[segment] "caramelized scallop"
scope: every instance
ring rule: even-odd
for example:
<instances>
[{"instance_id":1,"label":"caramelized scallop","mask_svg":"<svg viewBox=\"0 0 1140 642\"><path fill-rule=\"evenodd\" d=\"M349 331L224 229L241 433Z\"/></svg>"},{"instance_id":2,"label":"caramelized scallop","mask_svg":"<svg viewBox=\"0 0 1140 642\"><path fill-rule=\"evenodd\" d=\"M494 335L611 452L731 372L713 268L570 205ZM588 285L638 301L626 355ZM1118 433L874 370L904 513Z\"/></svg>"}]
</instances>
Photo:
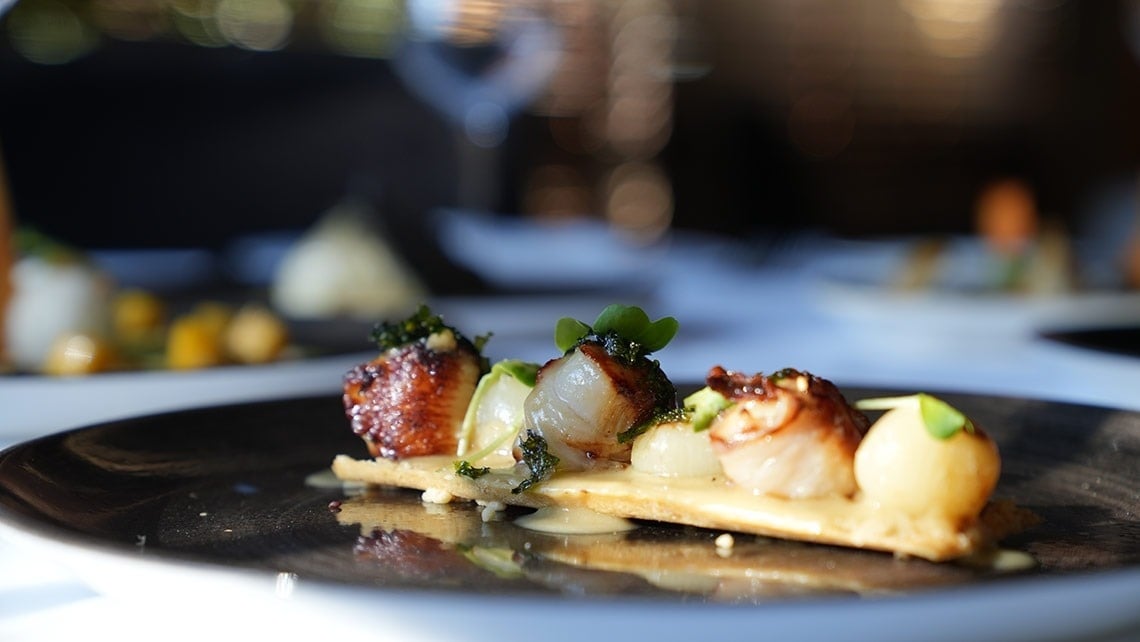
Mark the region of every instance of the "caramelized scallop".
<instances>
[{"instance_id":1,"label":"caramelized scallop","mask_svg":"<svg viewBox=\"0 0 1140 642\"><path fill-rule=\"evenodd\" d=\"M451 329L444 329L425 338L388 350L373 360L355 367L345 375L343 401L353 432L363 438L373 456L393 459L436 454L454 454L463 418L482 371L480 355L470 343L457 337Z\"/></svg>"},{"instance_id":2,"label":"caramelized scallop","mask_svg":"<svg viewBox=\"0 0 1140 642\"><path fill-rule=\"evenodd\" d=\"M726 475L735 483L756 493L796 499L833 495L850 496L857 488L853 467L854 453L868 427L867 417L850 406L832 383L808 373L789 369L769 375L747 375L729 372L718 366L710 371L706 381L710 387L734 402L712 422L709 436Z\"/></svg>"},{"instance_id":3,"label":"caramelized scallop","mask_svg":"<svg viewBox=\"0 0 1140 642\"><path fill-rule=\"evenodd\" d=\"M651 419L658 411L676 405L676 391L656 362L645 358L629 361L612 356L601 343L585 342L564 356L547 363L539 370L536 385L524 403L525 428L543 436L551 453L559 458L561 468L584 469L610 462L629 463L633 440L620 438L621 433Z\"/></svg>"}]
</instances>

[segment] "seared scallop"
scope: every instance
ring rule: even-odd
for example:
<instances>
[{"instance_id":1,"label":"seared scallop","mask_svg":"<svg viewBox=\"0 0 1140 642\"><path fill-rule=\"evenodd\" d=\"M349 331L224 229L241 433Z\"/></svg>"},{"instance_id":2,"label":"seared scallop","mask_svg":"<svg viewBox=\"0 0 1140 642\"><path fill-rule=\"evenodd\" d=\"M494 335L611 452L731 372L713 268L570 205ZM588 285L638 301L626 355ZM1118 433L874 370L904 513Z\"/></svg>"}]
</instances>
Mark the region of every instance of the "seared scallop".
<instances>
[{"instance_id":1,"label":"seared scallop","mask_svg":"<svg viewBox=\"0 0 1140 642\"><path fill-rule=\"evenodd\" d=\"M867 418L848 404L834 384L808 373L789 369L769 375L747 375L729 372L718 366L712 369L707 378L707 385L734 403L712 420L709 436L726 475L736 484L759 494L798 499L833 495L850 497L857 489L853 465L855 451L868 427Z\"/></svg>"},{"instance_id":2,"label":"seared scallop","mask_svg":"<svg viewBox=\"0 0 1140 642\"><path fill-rule=\"evenodd\" d=\"M426 455L455 453L463 418L483 370L483 360L476 348L452 329L444 327L425 337L388 349L373 360L355 367L345 375L343 401L353 432L363 438L373 456L395 459Z\"/></svg>"},{"instance_id":3,"label":"seared scallop","mask_svg":"<svg viewBox=\"0 0 1140 642\"><path fill-rule=\"evenodd\" d=\"M550 453L560 459L559 468L583 469L615 463L629 463L632 444L632 430L649 421L658 413L676 405L676 391L657 363L647 358L624 359L613 356L601 342L586 341L561 357L546 363L538 372L536 384L524 403L525 428L544 437Z\"/></svg>"}]
</instances>

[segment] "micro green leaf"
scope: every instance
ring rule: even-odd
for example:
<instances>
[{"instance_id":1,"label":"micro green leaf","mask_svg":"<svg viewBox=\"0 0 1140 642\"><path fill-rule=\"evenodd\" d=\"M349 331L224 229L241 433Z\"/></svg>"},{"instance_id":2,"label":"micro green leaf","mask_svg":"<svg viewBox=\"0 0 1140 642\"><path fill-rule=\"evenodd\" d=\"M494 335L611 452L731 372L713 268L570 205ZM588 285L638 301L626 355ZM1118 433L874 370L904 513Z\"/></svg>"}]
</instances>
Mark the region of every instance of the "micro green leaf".
<instances>
[{"instance_id":1,"label":"micro green leaf","mask_svg":"<svg viewBox=\"0 0 1140 642\"><path fill-rule=\"evenodd\" d=\"M941 439L948 439L961 430L965 430L969 433L974 433L973 423L962 413L947 403L933 396L925 394L919 394L919 407L921 415L928 431L935 437Z\"/></svg>"},{"instance_id":2,"label":"micro green leaf","mask_svg":"<svg viewBox=\"0 0 1140 642\"><path fill-rule=\"evenodd\" d=\"M648 325L634 340L641 344L647 352L655 352L664 348L676 334L679 328L679 322L673 317L664 317Z\"/></svg>"},{"instance_id":3,"label":"micro green leaf","mask_svg":"<svg viewBox=\"0 0 1140 642\"><path fill-rule=\"evenodd\" d=\"M934 437L942 440L950 438L962 430L972 434L975 429L971 420L953 406L934 396L924 393L906 396L865 399L857 401L854 406L861 410L887 410L904 407L917 408L928 433Z\"/></svg>"},{"instance_id":4,"label":"micro green leaf","mask_svg":"<svg viewBox=\"0 0 1140 642\"><path fill-rule=\"evenodd\" d=\"M593 328L597 334L603 335L611 332L629 340L636 340L640 335L651 324L648 316L640 307L617 304L610 304L600 313L594 323Z\"/></svg>"},{"instance_id":5,"label":"micro green leaf","mask_svg":"<svg viewBox=\"0 0 1140 642\"><path fill-rule=\"evenodd\" d=\"M563 318L558 321L555 330L555 342L558 348L564 352L571 350L580 342L591 335L600 339L606 337L615 337L624 344L635 344L629 351L636 354L644 355L662 349L673 339L680 325L674 317L665 317L651 322L645 311L638 307L619 304L610 304L600 313L592 326L571 318Z\"/></svg>"},{"instance_id":6,"label":"micro green leaf","mask_svg":"<svg viewBox=\"0 0 1140 642\"><path fill-rule=\"evenodd\" d=\"M536 383L537 373L539 367L537 364L514 359L508 359L497 362L492 365L492 372L499 371L512 377L529 387L534 387Z\"/></svg>"},{"instance_id":7,"label":"micro green leaf","mask_svg":"<svg viewBox=\"0 0 1140 642\"><path fill-rule=\"evenodd\" d=\"M564 317L558 320L555 330L555 343L558 349L564 352L567 352L575 347L579 341L591 333L591 328L584 323L575 319L568 317Z\"/></svg>"}]
</instances>

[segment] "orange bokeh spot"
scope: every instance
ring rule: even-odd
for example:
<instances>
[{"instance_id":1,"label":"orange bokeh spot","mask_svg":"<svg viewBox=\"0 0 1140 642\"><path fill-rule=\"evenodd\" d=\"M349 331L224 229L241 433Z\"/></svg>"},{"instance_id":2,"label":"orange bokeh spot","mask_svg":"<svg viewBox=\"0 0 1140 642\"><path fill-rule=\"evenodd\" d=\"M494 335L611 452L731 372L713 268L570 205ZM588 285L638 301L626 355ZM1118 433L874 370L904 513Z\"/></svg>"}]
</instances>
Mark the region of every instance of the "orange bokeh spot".
<instances>
[{"instance_id":1,"label":"orange bokeh spot","mask_svg":"<svg viewBox=\"0 0 1140 642\"><path fill-rule=\"evenodd\" d=\"M990 183L981 191L977 200L975 211L977 231L992 248L1003 253L1014 253L1022 251L1036 235L1039 221L1035 194L1029 184L1017 179L1002 179Z\"/></svg>"}]
</instances>

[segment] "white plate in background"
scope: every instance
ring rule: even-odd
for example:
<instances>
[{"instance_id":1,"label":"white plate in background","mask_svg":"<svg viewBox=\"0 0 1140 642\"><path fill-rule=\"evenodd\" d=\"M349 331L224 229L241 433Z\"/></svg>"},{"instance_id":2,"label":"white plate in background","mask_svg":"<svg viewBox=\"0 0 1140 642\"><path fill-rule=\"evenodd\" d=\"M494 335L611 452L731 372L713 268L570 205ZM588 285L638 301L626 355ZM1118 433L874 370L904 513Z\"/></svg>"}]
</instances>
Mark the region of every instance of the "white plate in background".
<instances>
[{"instance_id":1,"label":"white plate in background","mask_svg":"<svg viewBox=\"0 0 1140 642\"><path fill-rule=\"evenodd\" d=\"M825 251L816 252L808 269L817 310L828 317L874 323L883 327L932 332L966 332L997 337L1011 333L1026 336L1045 328L1054 328L1092 323L1113 324L1140 322L1140 292L1111 289L1075 289L1054 294L1002 291L994 287L995 267L989 254L979 240L966 238L948 241L934 275L925 288L905 289L898 286L918 241L911 239L875 241L831 241Z\"/></svg>"},{"instance_id":2,"label":"white plate in background","mask_svg":"<svg viewBox=\"0 0 1140 642\"><path fill-rule=\"evenodd\" d=\"M434 213L442 249L452 259L500 289L545 291L600 289L642 289L657 282L656 268L664 256L662 248L638 245L599 220L579 219L546 222L525 218L462 210L441 210Z\"/></svg>"}]
</instances>

